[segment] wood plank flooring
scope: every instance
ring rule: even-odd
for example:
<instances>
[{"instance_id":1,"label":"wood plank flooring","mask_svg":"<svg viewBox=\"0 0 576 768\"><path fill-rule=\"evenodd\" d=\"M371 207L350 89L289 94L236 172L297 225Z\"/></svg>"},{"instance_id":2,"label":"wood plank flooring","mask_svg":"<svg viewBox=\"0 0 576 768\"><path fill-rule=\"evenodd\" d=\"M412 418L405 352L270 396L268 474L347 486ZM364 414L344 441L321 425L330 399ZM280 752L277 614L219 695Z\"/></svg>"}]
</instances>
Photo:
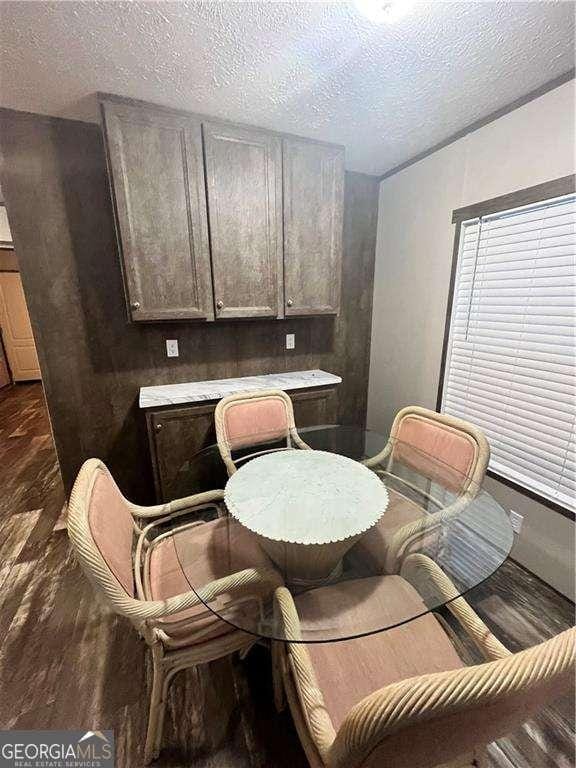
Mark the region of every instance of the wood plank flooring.
<instances>
[{"instance_id":1,"label":"wood plank flooring","mask_svg":"<svg viewBox=\"0 0 576 768\"><path fill-rule=\"evenodd\" d=\"M101 607L72 557L65 532L58 523L64 499L40 383L0 390L0 640L0 728L114 728L119 768L140 767L146 723L150 671L145 646L129 625ZM227 659L179 675L171 689L163 751L157 765L196 768L306 768L307 764L288 713L276 715L272 702L268 651L257 646L245 660ZM529 646L573 624L573 605L511 561L468 598L503 641L513 649ZM489 749L492 768L574 768L574 712L571 700L564 700Z\"/></svg>"}]
</instances>

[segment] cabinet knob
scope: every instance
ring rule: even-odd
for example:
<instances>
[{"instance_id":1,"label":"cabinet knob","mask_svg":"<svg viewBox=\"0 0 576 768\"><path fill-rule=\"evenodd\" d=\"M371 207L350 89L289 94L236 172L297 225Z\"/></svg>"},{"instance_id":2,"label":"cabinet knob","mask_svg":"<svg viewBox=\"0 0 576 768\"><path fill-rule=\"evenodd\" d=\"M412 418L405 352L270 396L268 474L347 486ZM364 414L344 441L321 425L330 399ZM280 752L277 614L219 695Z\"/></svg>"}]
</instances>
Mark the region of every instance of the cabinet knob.
<instances>
[{"instance_id":1,"label":"cabinet knob","mask_svg":"<svg viewBox=\"0 0 576 768\"><path fill-rule=\"evenodd\" d=\"M138 310L140 307L140 302L136 301L135 301L131 303L131 308L134 310Z\"/></svg>"},{"instance_id":2,"label":"cabinet knob","mask_svg":"<svg viewBox=\"0 0 576 768\"><path fill-rule=\"evenodd\" d=\"M224 307L224 302L221 300L217 300L216 305L217 309L220 310Z\"/></svg>"},{"instance_id":3,"label":"cabinet knob","mask_svg":"<svg viewBox=\"0 0 576 768\"><path fill-rule=\"evenodd\" d=\"M288 307L292 307L293 305L293 300L290 298L289 298L286 303Z\"/></svg>"},{"instance_id":4,"label":"cabinet knob","mask_svg":"<svg viewBox=\"0 0 576 768\"><path fill-rule=\"evenodd\" d=\"M158 423L155 425L155 429L157 432L161 430L163 427L162 423Z\"/></svg>"}]
</instances>

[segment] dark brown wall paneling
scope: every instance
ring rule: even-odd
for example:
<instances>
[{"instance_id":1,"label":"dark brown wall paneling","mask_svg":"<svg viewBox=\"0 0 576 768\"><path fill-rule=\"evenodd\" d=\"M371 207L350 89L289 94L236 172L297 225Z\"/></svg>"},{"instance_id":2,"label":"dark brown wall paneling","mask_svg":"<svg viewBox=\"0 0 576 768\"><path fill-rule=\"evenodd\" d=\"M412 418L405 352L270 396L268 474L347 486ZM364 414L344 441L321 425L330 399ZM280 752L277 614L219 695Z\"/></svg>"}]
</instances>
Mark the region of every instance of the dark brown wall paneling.
<instances>
[{"instance_id":1,"label":"dark brown wall paneling","mask_svg":"<svg viewBox=\"0 0 576 768\"><path fill-rule=\"evenodd\" d=\"M1 178L38 348L55 440L65 485L68 491L83 460L95 455L107 462L124 492L141 503L152 498L152 477L143 415L137 408L139 386L322 367L343 377L339 392L339 420L343 423L364 422L366 409L378 187L376 178L346 173L342 310L339 318L321 317L289 320L227 321L211 325L188 323L138 325L127 322L101 132L99 126L0 109ZM165 338L178 338L181 357L168 359L165 354ZM284 334L296 333L296 350L284 350Z\"/></svg>"}]
</instances>

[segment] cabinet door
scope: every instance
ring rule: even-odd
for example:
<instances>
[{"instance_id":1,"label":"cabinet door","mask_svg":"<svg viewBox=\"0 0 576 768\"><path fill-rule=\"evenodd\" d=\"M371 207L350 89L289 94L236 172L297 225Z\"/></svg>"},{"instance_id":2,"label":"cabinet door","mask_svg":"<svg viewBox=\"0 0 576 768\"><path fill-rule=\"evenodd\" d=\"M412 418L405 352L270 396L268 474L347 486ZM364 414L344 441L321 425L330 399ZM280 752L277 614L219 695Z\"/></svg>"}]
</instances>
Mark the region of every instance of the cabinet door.
<instances>
[{"instance_id":1,"label":"cabinet door","mask_svg":"<svg viewBox=\"0 0 576 768\"><path fill-rule=\"evenodd\" d=\"M337 397L336 388L332 388L294 391L289 393L292 400L296 427L300 428L335 424L337 417Z\"/></svg>"},{"instance_id":2,"label":"cabinet door","mask_svg":"<svg viewBox=\"0 0 576 768\"><path fill-rule=\"evenodd\" d=\"M185 407L148 412L146 416L157 499L161 501L168 501L198 492L224 487L227 477L225 467L217 451L211 451L201 457L197 457L198 452L216 442L214 423L214 404Z\"/></svg>"},{"instance_id":3,"label":"cabinet door","mask_svg":"<svg viewBox=\"0 0 576 768\"><path fill-rule=\"evenodd\" d=\"M282 317L282 238L281 139L266 132L226 125L205 123L203 127L205 150L211 253L217 318L270 317Z\"/></svg>"},{"instance_id":4,"label":"cabinet door","mask_svg":"<svg viewBox=\"0 0 576 768\"><path fill-rule=\"evenodd\" d=\"M103 102L109 167L117 214L117 227L121 246L126 293L131 318L136 321L191 319L214 319L209 255L200 122L191 117L174 115L142 107Z\"/></svg>"},{"instance_id":5,"label":"cabinet door","mask_svg":"<svg viewBox=\"0 0 576 768\"><path fill-rule=\"evenodd\" d=\"M337 314L339 310L342 252L344 152L342 148L285 138L283 145L284 235L284 294L286 315L308 315Z\"/></svg>"}]
</instances>

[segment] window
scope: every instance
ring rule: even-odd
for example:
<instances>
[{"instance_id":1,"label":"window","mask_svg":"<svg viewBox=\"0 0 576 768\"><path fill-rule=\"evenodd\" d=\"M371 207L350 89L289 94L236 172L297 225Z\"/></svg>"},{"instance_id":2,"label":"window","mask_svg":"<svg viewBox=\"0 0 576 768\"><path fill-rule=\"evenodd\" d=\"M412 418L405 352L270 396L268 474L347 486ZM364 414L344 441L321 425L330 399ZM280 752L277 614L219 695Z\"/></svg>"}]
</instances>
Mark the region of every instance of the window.
<instances>
[{"instance_id":1,"label":"window","mask_svg":"<svg viewBox=\"0 0 576 768\"><path fill-rule=\"evenodd\" d=\"M575 511L575 403L574 399L576 250L576 195L572 193L524 205L471 216L472 209L464 209L468 218L460 221L456 268L445 353L445 362L440 405L442 411L468 420L479 426L487 435L492 451L490 466L492 473L568 510Z\"/></svg>"}]
</instances>

